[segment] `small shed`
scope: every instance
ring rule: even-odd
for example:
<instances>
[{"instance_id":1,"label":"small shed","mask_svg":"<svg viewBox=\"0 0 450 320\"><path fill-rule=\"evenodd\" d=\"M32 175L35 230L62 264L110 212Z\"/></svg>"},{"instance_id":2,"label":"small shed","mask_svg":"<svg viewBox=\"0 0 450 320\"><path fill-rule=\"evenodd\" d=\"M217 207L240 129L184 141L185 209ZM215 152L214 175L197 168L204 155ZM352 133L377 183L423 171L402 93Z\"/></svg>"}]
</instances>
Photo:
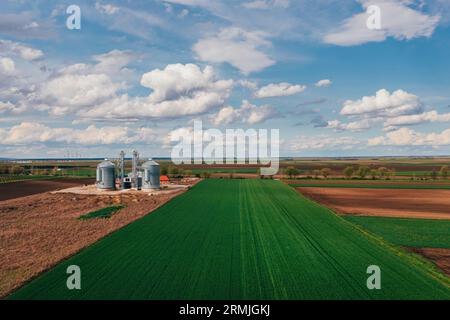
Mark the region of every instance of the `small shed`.
<instances>
[{"instance_id":1,"label":"small shed","mask_svg":"<svg viewBox=\"0 0 450 320\"><path fill-rule=\"evenodd\" d=\"M166 175L161 175L160 178L160 183L162 184L166 184L170 183L170 180L168 176Z\"/></svg>"}]
</instances>

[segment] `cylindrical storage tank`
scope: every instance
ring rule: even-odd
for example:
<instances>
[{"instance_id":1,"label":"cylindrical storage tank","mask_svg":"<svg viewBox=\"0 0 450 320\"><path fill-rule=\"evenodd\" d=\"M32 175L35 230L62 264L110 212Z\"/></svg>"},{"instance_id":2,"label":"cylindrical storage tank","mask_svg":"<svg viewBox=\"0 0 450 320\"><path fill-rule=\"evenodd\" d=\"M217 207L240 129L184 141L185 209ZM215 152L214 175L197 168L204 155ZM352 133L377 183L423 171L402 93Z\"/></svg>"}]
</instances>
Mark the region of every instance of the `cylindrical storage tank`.
<instances>
[{"instance_id":1,"label":"cylindrical storage tank","mask_svg":"<svg viewBox=\"0 0 450 320\"><path fill-rule=\"evenodd\" d=\"M142 165L142 168L144 171L142 186L143 189L160 189L160 167L158 163L152 160L149 160Z\"/></svg>"},{"instance_id":2,"label":"cylindrical storage tank","mask_svg":"<svg viewBox=\"0 0 450 320\"><path fill-rule=\"evenodd\" d=\"M114 190L115 188L115 166L112 162L108 161L105 161L97 165L97 180L96 184L98 189L103 189Z\"/></svg>"}]
</instances>

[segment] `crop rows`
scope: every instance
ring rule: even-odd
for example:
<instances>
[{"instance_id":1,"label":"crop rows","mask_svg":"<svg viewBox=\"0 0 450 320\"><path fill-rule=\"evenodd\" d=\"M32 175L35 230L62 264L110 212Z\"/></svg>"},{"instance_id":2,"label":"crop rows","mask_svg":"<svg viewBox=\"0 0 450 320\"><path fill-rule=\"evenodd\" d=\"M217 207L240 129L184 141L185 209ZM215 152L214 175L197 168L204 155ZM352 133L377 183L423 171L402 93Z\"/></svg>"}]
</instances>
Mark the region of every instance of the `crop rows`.
<instances>
[{"instance_id":1,"label":"crop rows","mask_svg":"<svg viewBox=\"0 0 450 320\"><path fill-rule=\"evenodd\" d=\"M439 280L413 257L374 238L325 208L301 196L294 190L278 181L260 180L206 180L152 213L105 238L62 263L13 294L10 298L59 299L393 299L419 298L424 299L450 299L449 285ZM81 269L83 289L70 291L66 286L66 270L69 265L78 265ZM369 291L366 286L368 265L379 265L382 271L382 290Z\"/></svg>"}]
</instances>

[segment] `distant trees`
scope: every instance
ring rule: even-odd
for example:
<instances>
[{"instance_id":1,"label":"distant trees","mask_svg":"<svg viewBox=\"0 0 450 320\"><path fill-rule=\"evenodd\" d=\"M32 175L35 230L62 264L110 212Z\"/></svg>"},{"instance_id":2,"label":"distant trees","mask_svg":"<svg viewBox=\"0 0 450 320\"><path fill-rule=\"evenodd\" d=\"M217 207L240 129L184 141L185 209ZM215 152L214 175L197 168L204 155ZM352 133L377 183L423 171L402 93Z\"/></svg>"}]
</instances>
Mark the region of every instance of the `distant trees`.
<instances>
[{"instance_id":1,"label":"distant trees","mask_svg":"<svg viewBox=\"0 0 450 320\"><path fill-rule=\"evenodd\" d=\"M430 175L431 179L436 180L438 175L437 171L434 169L433 169Z\"/></svg>"},{"instance_id":2,"label":"distant trees","mask_svg":"<svg viewBox=\"0 0 450 320\"><path fill-rule=\"evenodd\" d=\"M357 175L362 179L366 178L366 177L369 173L370 172L370 168L366 166L360 166L357 171Z\"/></svg>"},{"instance_id":3,"label":"distant trees","mask_svg":"<svg viewBox=\"0 0 450 320\"><path fill-rule=\"evenodd\" d=\"M375 169L371 169L370 174L370 175L372 179L372 180L376 180L377 179L379 175L379 171Z\"/></svg>"},{"instance_id":4,"label":"distant trees","mask_svg":"<svg viewBox=\"0 0 450 320\"><path fill-rule=\"evenodd\" d=\"M9 168L9 173L14 175L23 174L25 171L26 170L22 167L17 165L14 165Z\"/></svg>"},{"instance_id":5,"label":"distant trees","mask_svg":"<svg viewBox=\"0 0 450 320\"><path fill-rule=\"evenodd\" d=\"M321 173L321 171L319 170L314 170L313 173L315 179L318 179Z\"/></svg>"},{"instance_id":6,"label":"distant trees","mask_svg":"<svg viewBox=\"0 0 450 320\"><path fill-rule=\"evenodd\" d=\"M205 171L201 173L201 177L205 179L209 179L211 177L211 173L206 171Z\"/></svg>"},{"instance_id":7,"label":"distant trees","mask_svg":"<svg viewBox=\"0 0 450 320\"><path fill-rule=\"evenodd\" d=\"M395 169L389 169L385 167L373 168L368 167L363 165L358 167L352 166L348 166L343 170L343 174L347 179L351 179L354 175L361 179L366 179L369 175L374 181L378 178L383 178L390 179L390 177L395 176Z\"/></svg>"},{"instance_id":8,"label":"distant trees","mask_svg":"<svg viewBox=\"0 0 450 320\"><path fill-rule=\"evenodd\" d=\"M343 173L344 175L347 179L351 179L354 173L354 169L353 166L349 166L347 167L343 170Z\"/></svg>"},{"instance_id":9,"label":"distant trees","mask_svg":"<svg viewBox=\"0 0 450 320\"><path fill-rule=\"evenodd\" d=\"M290 177L288 178L292 178L298 176L299 172L300 171L296 168L291 166L289 167L285 170L285 173Z\"/></svg>"},{"instance_id":10,"label":"distant trees","mask_svg":"<svg viewBox=\"0 0 450 320\"><path fill-rule=\"evenodd\" d=\"M378 171L380 177L383 178L387 176L388 175L388 171L390 171L385 167L379 167L377 171Z\"/></svg>"},{"instance_id":11,"label":"distant trees","mask_svg":"<svg viewBox=\"0 0 450 320\"><path fill-rule=\"evenodd\" d=\"M321 171L322 176L326 179L331 175L332 171L330 168L322 168Z\"/></svg>"},{"instance_id":12,"label":"distant trees","mask_svg":"<svg viewBox=\"0 0 450 320\"><path fill-rule=\"evenodd\" d=\"M160 167L160 171L161 175L167 175L168 173L168 166L166 165L161 165Z\"/></svg>"},{"instance_id":13,"label":"distant trees","mask_svg":"<svg viewBox=\"0 0 450 320\"><path fill-rule=\"evenodd\" d=\"M440 175L442 178L443 179L447 179L448 176L449 166L447 165L443 166L442 166L440 170Z\"/></svg>"},{"instance_id":14,"label":"distant trees","mask_svg":"<svg viewBox=\"0 0 450 320\"><path fill-rule=\"evenodd\" d=\"M9 172L9 166L6 164L0 164L0 174L8 174Z\"/></svg>"},{"instance_id":15,"label":"distant trees","mask_svg":"<svg viewBox=\"0 0 450 320\"><path fill-rule=\"evenodd\" d=\"M169 170L169 174L174 175L178 175L179 173L179 168L175 166L170 166L168 172Z\"/></svg>"}]
</instances>

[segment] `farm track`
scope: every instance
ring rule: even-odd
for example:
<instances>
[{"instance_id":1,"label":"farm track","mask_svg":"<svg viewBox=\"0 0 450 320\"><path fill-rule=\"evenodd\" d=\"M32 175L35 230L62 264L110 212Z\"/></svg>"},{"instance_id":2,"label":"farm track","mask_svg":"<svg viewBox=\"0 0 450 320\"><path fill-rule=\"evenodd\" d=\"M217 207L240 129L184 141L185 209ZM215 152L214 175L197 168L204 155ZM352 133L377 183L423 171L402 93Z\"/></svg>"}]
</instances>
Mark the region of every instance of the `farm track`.
<instances>
[{"instance_id":1,"label":"farm track","mask_svg":"<svg viewBox=\"0 0 450 320\"><path fill-rule=\"evenodd\" d=\"M320 205L301 196L293 189L277 181L249 180L208 180L197 185L189 192L181 195L154 212L103 239L41 276L13 294L10 298L19 299L231 299L450 299L449 284L415 258L367 234ZM80 266L82 273L82 291L69 291L66 287L66 267L74 264ZM366 267L374 264L380 266L382 273L382 290L369 291L366 286Z\"/></svg>"}]
</instances>

